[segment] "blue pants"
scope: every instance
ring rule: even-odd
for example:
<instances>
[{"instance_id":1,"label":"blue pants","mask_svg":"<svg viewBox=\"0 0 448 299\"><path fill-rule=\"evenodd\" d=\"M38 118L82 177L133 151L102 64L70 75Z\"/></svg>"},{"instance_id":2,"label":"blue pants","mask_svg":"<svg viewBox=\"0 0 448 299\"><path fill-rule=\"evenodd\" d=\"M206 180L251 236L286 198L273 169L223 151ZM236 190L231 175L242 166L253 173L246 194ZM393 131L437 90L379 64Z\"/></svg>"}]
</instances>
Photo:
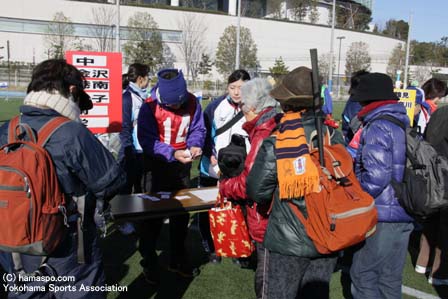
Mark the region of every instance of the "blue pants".
<instances>
[{"instance_id":1,"label":"blue pants","mask_svg":"<svg viewBox=\"0 0 448 299\"><path fill-rule=\"evenodd\" d=\"M13 299L106 299L107 292L85 291L80 290L82 285L89 287L100 287L105 285L105 277L102 262L102 254L98 244L98 239L96 235L96 227L91 223L85 223L86 232L84 242L86 264L78 264L77 259L77 236L72 226L72 231L54 253L48 259L47 264L50 266L44 269L49 276L62 277L75 281L65 282L33 282L25 283L29 286L42 286L46 292L32 291L21 293L9 293L8 298ZM42 259L40 256L36 256L22 255L22 261L24 269L29 273L35 271L41 263ZM67 287L66 291L55 292L51 292L49 284L53 284L61 288ZM11 265L3 265L7 269L12 269ZM77 291L72 291L75 287Z\"/></svg>"},{"instance_id":2,"label":"blue pants","mask_svg":"<svg viewBox=\"0 0 448 299\"><path fill-rule=\"evenodd\" d=\"M353 261L350 273L352 282L351 290L354 299L376 299L383 298L392 299L401 298L402 273L404 268L410 234L413 229L413 223L378 223L375 234L367 239L360 249L354 253Z\"/></svg>"}]
</instances>

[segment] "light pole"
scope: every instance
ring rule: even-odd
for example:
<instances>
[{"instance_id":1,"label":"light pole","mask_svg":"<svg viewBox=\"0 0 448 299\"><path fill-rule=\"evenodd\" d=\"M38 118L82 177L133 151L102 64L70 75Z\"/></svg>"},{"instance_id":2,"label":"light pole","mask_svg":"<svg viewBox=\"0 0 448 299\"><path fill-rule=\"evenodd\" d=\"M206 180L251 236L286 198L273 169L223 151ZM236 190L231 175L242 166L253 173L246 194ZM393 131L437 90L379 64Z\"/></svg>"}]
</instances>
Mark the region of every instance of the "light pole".
<instances>
[{"instance_id":1,"label":"light pole","mask_svg":"<svg viewBox=\"0 0 448 299\"><path fill-rule=\"evenodd\" d=\"M341 51L341 47L342 39L344 39L347 37L343 36L337 36L339 37L335 37L339 40L339 46L338 63L337 75L338 73L337 81L337 97L339 100L340 96L340 63Z\"/></svg>"},{"instance_id":2,"label":"light pole","mask_svg":"<svg viewBox=\"0 0 448 299\"><path fill-rule=\"evenodd\" d=\"M116 52L120 52L120 0L116 0L117 15L116 26Z\"/></svg>"},{"instance_id":3,"label":"light pole","mask_svg":"<svg viewBox=\"0 0 448 299\"><path fill-rule=\"evenodd\" d=\"M411 31L413 15L411 12L409 19L408 36L407 40L406 53L405 67L404 74L404 83L403 88L406 89L408 84L408 70L410 51L411 32Z\"/></svg>"},{"instance_id":4,"label":"light pole","mask_svg":"<svg viewBox=\"0 0 448 299\"><path fill-rule=\"evenodd\" d=\"M336 9L336 0L333 0L332 13L332 22L331 33L330 48L329 67L328 84L329 92L332 93L332 85L333 65L333 55L334 33L335 29Z\"/></svg>"},{"instance_id":5,"label":"light pole","mask_svg":"<svg viewBox=\"0 0 448 299\"><path fill-rule=\"evenodd\" d=\"M236 52L235 69L239 69L240 65L240 32L241 14L241 0L238 0L238 13L237 20L236 45Z\"/></svg>"}]
</instances>

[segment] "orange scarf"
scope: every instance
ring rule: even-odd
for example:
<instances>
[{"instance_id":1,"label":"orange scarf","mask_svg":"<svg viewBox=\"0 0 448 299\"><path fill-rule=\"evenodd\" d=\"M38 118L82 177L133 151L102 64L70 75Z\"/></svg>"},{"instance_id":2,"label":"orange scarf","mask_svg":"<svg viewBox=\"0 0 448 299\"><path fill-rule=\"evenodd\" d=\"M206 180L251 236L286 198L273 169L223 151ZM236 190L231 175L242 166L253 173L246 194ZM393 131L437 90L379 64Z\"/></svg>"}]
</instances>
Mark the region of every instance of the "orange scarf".
<instances>
[{"instance_id":1,"label":"orange scarf","mask_svg":"<svg viewBox=\"0 0 448 299\"><path fill-rule=\"evenodd\" d=\"M310 193L319 191L319 174L317 169L310 156L304 129L302 123L300 112L289 112L284 114L280 121L280 129L275 133L276 137L275 153L277 160L277 170L279 186L279 198L283 200L289 199L298 198Z\"/></svg>"}]
</instances>

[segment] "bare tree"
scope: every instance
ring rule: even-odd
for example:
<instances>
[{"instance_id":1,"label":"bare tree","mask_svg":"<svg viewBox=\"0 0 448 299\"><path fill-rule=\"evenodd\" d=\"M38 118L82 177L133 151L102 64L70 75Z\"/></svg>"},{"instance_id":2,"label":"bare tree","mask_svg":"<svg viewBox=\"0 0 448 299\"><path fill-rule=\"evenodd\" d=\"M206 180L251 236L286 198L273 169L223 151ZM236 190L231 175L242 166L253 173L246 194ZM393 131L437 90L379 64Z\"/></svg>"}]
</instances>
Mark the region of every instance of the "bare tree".
<instances>
[{"instance_id":1,"label":"bare tree","mask_svg":"<svg viewBox=\"0 0 448 299\"><path fill-rule=\"evenodd\" d=\"M163 44L163 54L164 60L162 65L160 66L163 68L174 68L174 63L176 62L176 58L170 47L166 44Z\"/></svg>"},{"instance_id":2,"label":"bare tree","mask_svg":"<svg viewBox=\"0 0 448 299\"><path fill-rule=\"evenodd\" d=\"M275 19L282 19L284 18L283 11L282 7L284 0L271 0L267 2L268 7L268 11L272 18Z\"/></svg>"},{"instance_id":3,"label":"bare tree","mask_svg":"<svg viewBox=\"0 0 448 299\"><path fill-rule=\"evenodd\" d=\"M320 14L319 13L317 7L317 0L311 0L309 16L309 19L310 23L315 24L319 21Z\"/></svg>"},{"instance_id":4,"label":"bare tree","mask_svg":"<svg viewBox=\"0 0 448 299\"><path fill-rule=\"evenodd\" d=\"M183 6L188 7L192 7L202 9L204 10L212 8L214 5L215 4L213 0L183 0Z\"/></svg>"},{"instance_id":5,"label":"bare tree","mask_svg":"<svg viewBox=\"0 0 448 299\"><path fill-rule=\"evenodd\" d=\"M330 53L324 53L319 56L318 63L319 73L323 78L327 79L329 75L330 63L329 65L330 57ZM336 60L334 55L333 54L332 64L332 68L334 71L335 67L335 62Z\"/></svg>"},{"instance_id":6,"label":"bare tree","mask_svg":"<svg viewBox=\"0 0 448 299\"><path fill-rule=\"evenodd\" d=\"M347 50L346 58L345 73L348 78L352 73L361 70L365 70L369 71L371 66L371 58L369 54L369 49L367 44L363 42L353 42L350 46L348 52Z\"/></svg>"},{"instance_id":7,"label":"bare tree","mask_svg":"<svg viewBox=\"0 0 448 299\"><path fill-rule=\"evenodd\" d=\"M241 14L242 16L259 18L262 16L263 12L263 8L262 3L258 2L260 1L243 0L241 2Z\"/></svg>"},{"instance_id":8,"label":"bare tree","mask_svg":"<svg viewBox=\"0 0 448 299\"><path fill-rule=\"evenodd\" d=\"M44 38L48 46L49 57L57 58L62 59L66 50L70 49L72 43L74 39L74 27L72 23L70 18L66 17L62 12L56 12L53 18L52 22L50 22L47 28L47 34Z\"/></svg>"},{"instance_id":9,"label":"bare tree","mask_svg":"<svg viewBox=\"0 0 448 299\"><path fill-rule=\"evenodd\" d=\"M99 7L92 8L91 15L92 13L91 22L94 26L89 27L89 32L94 39L97 51L103 52L112 51L113 49L113 39L115 24L115 9L110 7L103 6Z\"/></svg>"},{"instance_id":10,"label":"bare tree","mask_svg":"<svg viewBox=\"0 0 448 299\"><path fill-rule=\"evenodd\" d=\"M306 16L308 11L310 7L310 0L289 0L289 4L290 8L295 20L298 21L303 21Z\"/></svg>"},{"instance_id":11,"label":"bare tree","mask_svg":"<svg viewBox=\"0 0 448 299\"><path fill-rule=\"evenodd\" d=\"M432 74L434 71L432 67L422 66L417 66L411 75L412 79L418 81L420 84L426 81L432 77Z\"/></svg>"},{"instance_id":12,"label":"bare tree","mask_svg":"<svg viewBox=\"0 0 448 299\"><path fill-rule=\"evenodd\" d=\"M404 71L405 59L405 47L400 44L396 44L398 45L393 49L391 56L389 57L388 64L386 71L388 75L390 75L394 79L396 75L398 70Z\"/></svg>"},{"instance_id":13,"label":"bare tree","mask_svg":"<svg viewBox=\"0 0 448 299\"><path fill-rule=\"evenodd\" d=\"M201 60L202 54L206 53L206 47L204 41L207 28L201 19L195 17L191 14L184 14L183 18L180 18L177 24L179 30L182 30L182 37L181 42L178 47L182 55L185 62L186 68L187 77L189 76L194 82L198 73L199 64Z\"/></svg>"}]
</instances>

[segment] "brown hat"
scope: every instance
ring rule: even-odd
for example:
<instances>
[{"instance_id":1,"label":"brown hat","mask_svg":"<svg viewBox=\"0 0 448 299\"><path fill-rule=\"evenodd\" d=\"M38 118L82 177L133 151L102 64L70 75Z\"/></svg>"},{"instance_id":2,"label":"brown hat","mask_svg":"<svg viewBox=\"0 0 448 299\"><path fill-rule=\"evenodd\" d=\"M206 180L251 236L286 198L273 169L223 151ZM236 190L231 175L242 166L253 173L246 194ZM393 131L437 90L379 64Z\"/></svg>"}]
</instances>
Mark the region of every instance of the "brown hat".
<instances>
[{"instance_id":1,"label":"brown hat","mask_svg":"<svg viewBox=\"0 0 448 299\"><path fill-rule=\"evenodd\" d=\"M282 104L305 107L312 107L313 103L312 73L311 69L302 66L297 68L293 70L283 77L283 79L271 90L270 95Z\"/></svg>"}]
</instances>

